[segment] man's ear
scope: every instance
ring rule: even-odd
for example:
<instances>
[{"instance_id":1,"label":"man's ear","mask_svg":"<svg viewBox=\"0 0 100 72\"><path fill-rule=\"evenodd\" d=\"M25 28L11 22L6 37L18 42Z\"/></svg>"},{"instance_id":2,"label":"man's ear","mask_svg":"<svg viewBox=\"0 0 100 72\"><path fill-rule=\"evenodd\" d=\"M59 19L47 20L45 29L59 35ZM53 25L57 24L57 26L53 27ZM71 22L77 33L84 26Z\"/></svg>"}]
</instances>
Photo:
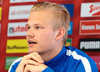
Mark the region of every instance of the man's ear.
<instances>
[{"instance_id":1,"label":"man's ear","mask_svg":"<svg viewBox=\"0 0 100 72\"><path fill-rule=\"evenodd\" d=\"M65 28L63 27L58 30L57 31L56 36L56 40L58 40L62 38L63 38L63 37L65 33Z\"/></svg>"}]
</instances>

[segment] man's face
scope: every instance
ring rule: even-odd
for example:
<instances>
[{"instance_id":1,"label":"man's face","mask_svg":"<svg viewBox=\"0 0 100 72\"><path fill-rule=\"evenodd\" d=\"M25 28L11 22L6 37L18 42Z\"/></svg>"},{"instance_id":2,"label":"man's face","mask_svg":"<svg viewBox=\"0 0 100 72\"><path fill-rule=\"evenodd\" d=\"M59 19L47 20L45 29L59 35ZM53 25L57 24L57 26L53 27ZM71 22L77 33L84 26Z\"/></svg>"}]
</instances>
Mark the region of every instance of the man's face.
<instances>
[{"instance_id":1,"label":"man's face","mask_svg":"<svg viewBox=\"0 0 100 72\"><path fill-rule=\"evenodd\" d=\"M56 40L55 41L56 35L56 31L53 30L53 24L52 24L54 20L53 21L52 15L53 14L47 11L37 11L35 12L31 12L31 13L28 20L28 24L26 26L28 30L26 36L28 42L29 52L29 53L34 52L44 53L50 51L52 51L54 49Z\"/></svg>"}]
</instances>

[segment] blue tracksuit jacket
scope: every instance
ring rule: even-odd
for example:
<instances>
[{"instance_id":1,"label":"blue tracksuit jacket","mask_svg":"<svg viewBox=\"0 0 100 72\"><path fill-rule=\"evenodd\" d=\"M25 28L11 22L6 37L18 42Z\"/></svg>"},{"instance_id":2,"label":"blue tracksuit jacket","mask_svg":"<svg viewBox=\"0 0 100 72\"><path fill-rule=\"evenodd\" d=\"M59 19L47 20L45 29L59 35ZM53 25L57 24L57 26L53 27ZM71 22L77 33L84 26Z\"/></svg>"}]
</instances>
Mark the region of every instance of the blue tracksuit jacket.
<instances>
[{"instance_id":1,"label":"blue tracksuit jacket","mask_svg":"<svg viewBox=\"0 0 100 72\"><path fill-rule=\"evenodd\" d=\"M97 66L96 65L94 61L87 55L83 52L73 47L67 47L63 46L63 48L59 54L49 61L44 63L44 64L48 66L45 70L41 71L44 72L98 72ZM16 69L21 60L21 58L20 58L16 60L11 66L8 72L15 72Z\"/></svg>"}]
</instances>

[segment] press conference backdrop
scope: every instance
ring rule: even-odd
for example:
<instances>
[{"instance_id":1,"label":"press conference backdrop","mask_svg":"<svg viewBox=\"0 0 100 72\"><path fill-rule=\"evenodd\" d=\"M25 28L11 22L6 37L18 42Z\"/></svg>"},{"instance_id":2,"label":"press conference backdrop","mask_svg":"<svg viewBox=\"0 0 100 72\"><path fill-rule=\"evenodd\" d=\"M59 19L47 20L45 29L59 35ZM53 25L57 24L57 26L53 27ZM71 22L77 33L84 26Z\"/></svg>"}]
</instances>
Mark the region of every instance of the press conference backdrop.
<instances>
[{"instance_id":1,"label":"press conference backdrop","mask_svg":"<svg viewBox=\"0 0 100 72\"><path fill-rule=\"evenodd\" d=\"M71 16L70 26L68 30L68 38L66 42L65 46L72 46L77 48L83 51L91 57L96 63L98 67L99 72L100 70L100 0L0 0L0 72L7 72L12 62L16 59L23 56L24 55L28 53L28 49L27 42L25 38L26 30L25 26L27 22L27 21L30 11L31 8L34 4L35 3L39 1L48 1L57 3L67 8Z\"/></svg>"}]
</instances>

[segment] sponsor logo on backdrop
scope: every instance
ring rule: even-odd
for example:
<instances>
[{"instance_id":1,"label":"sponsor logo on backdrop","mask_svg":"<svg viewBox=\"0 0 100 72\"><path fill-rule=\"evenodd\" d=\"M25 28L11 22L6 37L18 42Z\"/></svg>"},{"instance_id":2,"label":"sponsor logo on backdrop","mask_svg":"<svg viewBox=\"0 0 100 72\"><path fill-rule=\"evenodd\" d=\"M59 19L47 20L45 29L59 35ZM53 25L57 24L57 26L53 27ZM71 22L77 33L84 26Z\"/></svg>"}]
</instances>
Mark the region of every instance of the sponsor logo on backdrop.
<instances>
[{"instance_id":1,"label":"sponsor logo on backdrop","mask_svg":"<svg viewBox=\"0 0 100 72\"><path fill-rule=\"evenodd\" d=\"M99 71L100 69L100 56L90 56L95 62L98 68Z\"/></svg>"},{"instance_id":2,"label":"sponsor logo on backdrop","mask_svg":"<svg viewBox=\"0 0 100 72\"><path fill-rule=\"evenodd\" d=\"M5 69L8 70L13 62L17 59L21 57L6 57Z\"/></svg>"},{"instance_id":3,"label":"sponsor logo on backdrop","mask_svg":"<svg viewBox=\"0 0 100 72\"><path fill-rule=\"evenodd\" d=\"M74 5L72 4L62 4L62 6L64 6L69 12L71 16L72 17L73 17L74 7Z\"/></svg>"},{"instance_id":4,"label":"sponsor logo on backdrop","mask_svg":"<svg viewBox=\"0 0 100 72\"><path fill-rule=\"evenodd\" d=\"M22 6L11 6L9 10L9 20L20 19L27 19L29 15L31 9L33 5L24 5Z\"/></svg>"},{"instance_id":5,"label":"sponsor logo on backdrop","mask_svg":"<svg viewBox=\"0 0 100 72\"><path fill-rule=\"evenodd\" d=\"M68 31L68 35L72 35L73 26L73 22L71 20Z\"/></svg>"},{"instance_id":6,"label":"sponsor logo on backdrop","mask_svg":"<svg viewBox=\"0 0 100 72\"><path fill-rule=\"evenodd\" d=\"M1 22L2 14L2 7L0 7L0 20Z\"/></svg>"},{"instance_id":7,"label":"sponsor logo on backdrop","mask_svg":"<svg viewBox=\"0 0 100 72\"><path fill-rule=\"evenodd\" d=\"M28 49L27 40L25 39L10 39L12 40L7 40L7 45L6 52L9 53L28 53Z\"/></svg>"},{"instance_id":8,"label":"sponsor logo on backdrop","mask_svg":"<svg viewBox=\"0 0 100 72\"><path fill-rule=\"evenodd\" d=\"M80 24L80 35L91 35L100 34L100 20L96 21L98 20L93 20L87 21L89 20L85 21L81 21Z\"/></svg>"},{"instance_id":9,"label":"sponsor logo on backdrop","mask_svg":"<svg viewBox=\"0 0 100 72\"><path fill-rule=\"evenodd\" d=\"M100 2L96 3L82 3L81 6L81 17L95 17L99 16L100 18Z\"/></svg>"},{"instance_id":10,"label":"sponsor logo on backdrop","mask_svg":"<svg viewBox=\"0 0 100 72\"><path fill-rule=\"evenodd\" d=\"M67 39L66 42L65 46L72 46L72 39Z\"/></svg>"},{"instance_id":11,"label":"sponsor logo on backdrop","mask_svg":"<svg viewBox=\"0 0 100 72\"><path fill-rule=\"evenodd\" d=\"M36 2L38 0L10 0L10 3L16 3L27 2Z\"/></svg>"},{"instance_id":12,"label":"sponsor logo on backdrop","mask_svg":"<svg viewBox=\"0 0 100 72\"><path fill-rule=\"evenodd\" d=\"M80 44L79 49L83 50L84 51L100 51L100 39L80 39Z\"/></svg>"},{"instance_id":13,"label":"sponsor logo on backdrop","mask_svg":"<svg viewBox=\"0 0 100 72\"><path fill-rule=\"evenodd\" d=\"M18 22L14 23L9 23L8 26L8 36L25 36L26 34L27 28L26 30L25 26L27 22Z\"/></svg>"}]
</instances>

